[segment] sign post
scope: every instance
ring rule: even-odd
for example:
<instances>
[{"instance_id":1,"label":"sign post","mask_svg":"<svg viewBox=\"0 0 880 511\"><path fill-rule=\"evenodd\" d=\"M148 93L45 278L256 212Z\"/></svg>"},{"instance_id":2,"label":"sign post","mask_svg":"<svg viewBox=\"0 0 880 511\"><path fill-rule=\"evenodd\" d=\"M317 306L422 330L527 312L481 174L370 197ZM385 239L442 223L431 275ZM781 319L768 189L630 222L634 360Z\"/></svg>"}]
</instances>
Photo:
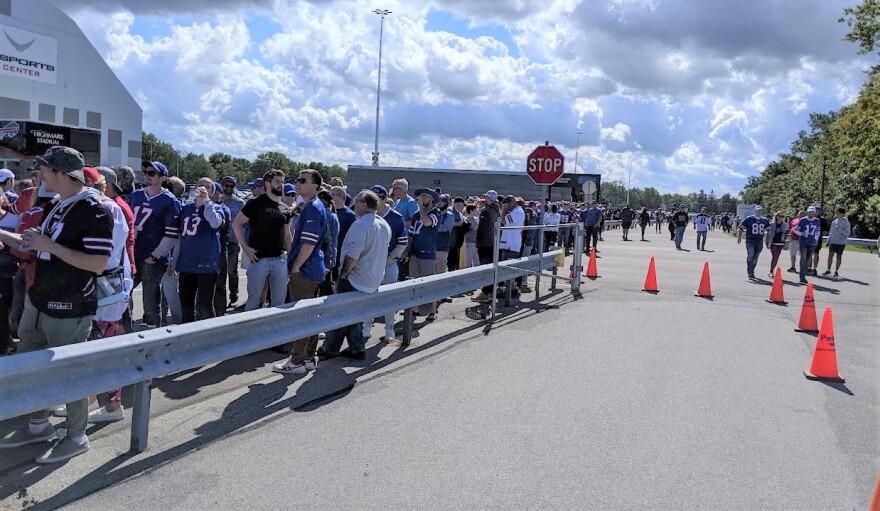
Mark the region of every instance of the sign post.
<instances>
[{"instance_id":1,"label":"sign post","mask_svg":"<svg viewBox=\"0 0 880 511\"><path fill-rule=\"evenodd\" d=\"M528 174L535 184L541 186L541 198L542 208L549 200L549 187L555 183L564 173L564 156L553 146L547 140L544 145L536 147L527 157L526 168ZM540 298L540 289L542 268L540 261L536 277L535 290L536 301ZM538 232L539 237L538 244L540 253L544 252L544 230L542 225ZM566 244L563 242L563 252ZM552 282L555 287L555 279Z\"/></svg>"}]
</instances>

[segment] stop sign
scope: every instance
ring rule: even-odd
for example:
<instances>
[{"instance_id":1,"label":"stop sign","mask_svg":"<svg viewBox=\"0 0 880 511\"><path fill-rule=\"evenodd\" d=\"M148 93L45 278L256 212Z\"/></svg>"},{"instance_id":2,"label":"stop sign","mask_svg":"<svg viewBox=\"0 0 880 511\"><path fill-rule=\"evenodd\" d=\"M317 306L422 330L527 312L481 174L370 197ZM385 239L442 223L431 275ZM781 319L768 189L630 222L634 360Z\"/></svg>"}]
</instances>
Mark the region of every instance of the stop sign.
<instances>
[{"instance_id":1,"label":"stop sign","mask_svg":"<svg viewBox=\"0 0 880 511\"><path fill-rule=\"evenodd\" d=\"M527 157L527 172L535 184L542 185L552 185L561 177L564 171L564 156L553 146L546 145L539 146Z\"/></svg>"}]
</instances>

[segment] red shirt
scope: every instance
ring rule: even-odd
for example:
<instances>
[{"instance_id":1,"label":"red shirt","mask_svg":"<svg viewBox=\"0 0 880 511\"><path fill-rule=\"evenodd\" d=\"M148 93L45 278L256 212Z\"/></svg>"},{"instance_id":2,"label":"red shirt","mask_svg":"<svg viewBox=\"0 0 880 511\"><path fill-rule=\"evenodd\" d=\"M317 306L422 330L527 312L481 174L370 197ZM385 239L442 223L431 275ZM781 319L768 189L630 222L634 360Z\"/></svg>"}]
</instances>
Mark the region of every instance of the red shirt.
<instances>
[{"instance_id":1,"label":"red shirt","mask_svg":"<svg viewBox=\"0 0 880 511\"><path fill-rule=\"evenodd\" d=\"M36 266L35 255L33 252L23 252L19 250L17 246L9 246L13 255L20 260L20 268L24 269L26 280L26 289L29 290L34 282ZM41 206L31 208L21 215L20 224L16 232L21 233L31 228L39 228L45 209Z\"/></svg>"},{"instance_id":2,"label":"red shirt","mask_svg":"<svg viewBox=\"0 0 880 511\"><path fill-rule=\"evenodd\" d=\"M129 232L126 242L126 250L131 266L131 273L133 277L136 273L136 269L134 255L135 231L134 226L134 215L128 203L121 196L117 196L113 199L121 209L129 228Z\"/></svg>"}]
</instances>

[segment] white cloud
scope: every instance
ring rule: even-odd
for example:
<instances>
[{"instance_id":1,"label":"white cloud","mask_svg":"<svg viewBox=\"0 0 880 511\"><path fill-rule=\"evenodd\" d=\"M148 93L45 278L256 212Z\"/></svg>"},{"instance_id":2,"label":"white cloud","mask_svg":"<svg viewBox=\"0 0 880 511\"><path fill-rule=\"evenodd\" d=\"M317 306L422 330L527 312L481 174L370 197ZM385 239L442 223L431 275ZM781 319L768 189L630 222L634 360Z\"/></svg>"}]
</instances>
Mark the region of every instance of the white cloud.
<instances>
[{"instance_id":1,"label":"white cloud","mask_svg":"<svg viewBox=\"0 0 880 511\"><path fill-rule=\"evenodd\" d=\"M524 156L537 144L549 139L572 158L580 129L579 167L625 181L631 167L634 185L673 190L683 187L738 191L752 173L789 146L811 111L828 111L856 98L866 60L853 58L855 48L840 42L839 7L824 3L807 10L790 1L743 0L734 7L677 0L553 0L543 3L508 0L481 2L458 0L391 2L384 27L380 152L382 164L521 169ZM295 159L354 165L370 161L375 118L379 20L361 0L312 1L166 0L128 2L88 1L103 10L78 8L84 0L64 4L144 109L144 128L186 150L205 153L223 151L250 158L265 150L279 150ZM431 9L448 11L464 24L428 30Z\"/></svg>"}]
</instances>

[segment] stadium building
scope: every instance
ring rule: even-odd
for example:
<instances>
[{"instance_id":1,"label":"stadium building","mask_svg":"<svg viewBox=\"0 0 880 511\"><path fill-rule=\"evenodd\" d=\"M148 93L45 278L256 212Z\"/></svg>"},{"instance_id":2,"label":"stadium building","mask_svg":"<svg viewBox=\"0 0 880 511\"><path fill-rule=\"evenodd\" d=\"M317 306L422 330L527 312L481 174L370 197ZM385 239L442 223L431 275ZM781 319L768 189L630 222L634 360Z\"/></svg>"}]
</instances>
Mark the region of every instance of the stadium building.
<instances>
[{"instance_id":1,"label":"stadium building","mask_svg":"<svg viewBox=\"0 0 880 511\"><path fill-rule=\"evenodd\" d=\"M73 20L47 0L0 0L0 123L0 168L6 167L24 178L26 168L32 165L35 157L54 145L67 145L80 150L89 165L128 165L139 171L141 159L142 110Z\"/></svg>"}]
</instances>

